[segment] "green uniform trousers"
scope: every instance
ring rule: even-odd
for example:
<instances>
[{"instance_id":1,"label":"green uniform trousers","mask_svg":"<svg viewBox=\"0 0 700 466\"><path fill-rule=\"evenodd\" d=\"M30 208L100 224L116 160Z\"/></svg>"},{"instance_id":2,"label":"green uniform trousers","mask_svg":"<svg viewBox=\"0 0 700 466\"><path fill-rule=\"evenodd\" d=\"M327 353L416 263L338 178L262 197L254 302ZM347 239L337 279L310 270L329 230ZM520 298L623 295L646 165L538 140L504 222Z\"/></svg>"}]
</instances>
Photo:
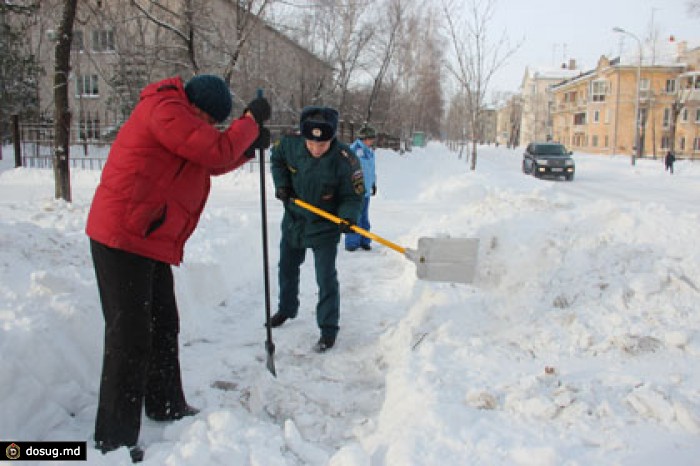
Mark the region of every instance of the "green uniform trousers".
<instances>
[{"instance_id":1,"label":"green uniform trousers","mask_svg":"<svg viewBox=\"0 0 700 466\"><path fill-rule=\"evenodd\" d=\"M331 243L310 247L314 255L315 274L319 292L319 296L316 311L317 323L322 336L334 338L338 332L340 300L336 266L337 248L337 243ZM280 246L279 275L279 305L278 310L282 315L292 318L297 316L300 303L299 298L300 266L304 262L307 248L297 248L290 244L283 236Z\"/></svg>"}]
</instances>

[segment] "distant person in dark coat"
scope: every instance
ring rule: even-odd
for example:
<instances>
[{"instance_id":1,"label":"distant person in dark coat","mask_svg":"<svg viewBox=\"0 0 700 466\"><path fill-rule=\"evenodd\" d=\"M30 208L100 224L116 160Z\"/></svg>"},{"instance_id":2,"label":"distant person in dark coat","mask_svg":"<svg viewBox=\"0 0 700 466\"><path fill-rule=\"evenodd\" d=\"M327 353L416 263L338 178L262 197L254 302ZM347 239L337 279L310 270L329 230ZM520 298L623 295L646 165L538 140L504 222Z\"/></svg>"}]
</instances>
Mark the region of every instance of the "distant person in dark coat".
<instances>
[{"instance_id":1,"label":"distant person in dark coat","mask_svg":"<svg viewBox=\"0 0 700 466\"><path fill-rule=\"evenodd\" d=\"M665 170L670 172L672 175L674 171L673 166L674 163L676 158L672 151L668 151L665 157Z\"/></svg>"},{"instance_id":2,"label":"distant person in dark coat","mask_svg":"<svg viewBox=\"0 0 700 466\"><path fill-rule=\"evenodd\" d=\"M171 266L182 263L185 242L194 231L209 195L211 176L230 172L248 161L247 148L269 143L269 132L261 124L270 117L270 104L261 97L250 102L243 115L222 132L213 125L229 118L233 101L228 86L221 78L211 75L197 75L184 84L179 76L150 84L141 92L140 100L113 143L89 212L86 229L90 244L105 324L103 363L94 438L97 446L103 453L128 446L133 462L143 460L143 450L137 445L143 407L148 417L157 421L176 420L199 412L186 402L182 385L178 352L179 318Z\"/></svg>"}]
</instances>

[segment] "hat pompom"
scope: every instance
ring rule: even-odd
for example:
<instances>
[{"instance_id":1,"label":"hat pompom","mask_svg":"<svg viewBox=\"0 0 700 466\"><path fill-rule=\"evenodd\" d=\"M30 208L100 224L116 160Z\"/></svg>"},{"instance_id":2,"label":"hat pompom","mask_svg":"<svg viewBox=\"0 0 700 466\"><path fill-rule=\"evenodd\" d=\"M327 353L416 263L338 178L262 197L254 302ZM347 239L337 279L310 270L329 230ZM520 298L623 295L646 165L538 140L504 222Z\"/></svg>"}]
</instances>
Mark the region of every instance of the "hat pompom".
<instances>
[{"instance_id":1,"label":"hat pompom","mask_svg":"<svg viewBox=\"0 0 700 466\"><path fill-rule=\"evenodd\" d=\"M325 107L308 106L303 109L300 118L300 132L305 139L317 141L329 141L335 137L337 129L339 115L336 109Z\"/></svg>"},{"instance_id":2,"label":"hat pompom","mask_svg":"<svg viewBox=\"0 0 700 466\"><path fill-rule=\"evenodd\" d=\"M213 118L219 123L224 121L230 115L232 108L232 103L231 92L223 79L214 75L203 74L195 76L188 81L185 86L185 92L190 102Z\"/></svg>"}]
</instances>

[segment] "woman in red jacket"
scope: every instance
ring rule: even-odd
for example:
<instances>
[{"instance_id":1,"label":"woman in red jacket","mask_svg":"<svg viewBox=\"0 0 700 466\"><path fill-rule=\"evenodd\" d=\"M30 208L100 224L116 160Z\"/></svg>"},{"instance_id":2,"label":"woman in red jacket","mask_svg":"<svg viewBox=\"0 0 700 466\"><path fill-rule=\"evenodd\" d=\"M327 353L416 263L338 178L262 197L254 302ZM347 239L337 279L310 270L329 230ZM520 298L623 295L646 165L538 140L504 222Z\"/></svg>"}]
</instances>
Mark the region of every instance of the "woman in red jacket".
<instances>
[{"instance_id":1,"label":"woman in red jacket","mask_svg":"<svg viewBox=\"0 0 700 466\"><path fill-rule=\"evenodd\" d=\"M213 126L227 119L233 103L228 87L221 78L211 75L197 75L184 85L179 76L148 85L141 93L140 101L118 134L112 146L88 216L86 232L89 237L105 323L104 355L95 433L96 445L103 453L124 446L129 447L134 462L143 459L143 451L137 446L143 405L147 416L158 421L173 420L198 413L186 402L182 387L178 353L179 320L171 266L181 264L185 243L196 227L210 190L210 176L230 172L250 159L245 155L248 148L269 145L269 132L261 126L270 116L270 105L262 96L250 102L243 116L237 119L223 132Z\"/></svg>"}]
</instances>

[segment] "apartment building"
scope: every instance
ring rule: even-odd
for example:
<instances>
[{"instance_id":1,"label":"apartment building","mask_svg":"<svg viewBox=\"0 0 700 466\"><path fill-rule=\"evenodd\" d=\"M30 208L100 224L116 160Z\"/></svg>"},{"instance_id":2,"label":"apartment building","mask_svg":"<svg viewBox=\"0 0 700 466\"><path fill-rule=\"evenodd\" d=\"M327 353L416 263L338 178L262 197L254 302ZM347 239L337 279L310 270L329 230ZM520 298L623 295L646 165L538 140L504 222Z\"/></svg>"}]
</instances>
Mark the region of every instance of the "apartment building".
<instances>
[{"instance_id":1,"label":"apartment building","mask_svg":"<svg viewBox=\"0 0 700 466\"><path fill-rule=\"evenodd\" d=\"M273 121L278 124L295 124L298 110L323 94L331 84L333 69L328 64L259 19L227 0L139 2L146 10L140 10L131 0L86 0L80 2L74 28L69 96L74 128L73 141L92 141L111 137L130 113L143 87L150 82L179 74L185 81L198 72L219 74L229 81L234 95L234 117L253 96L258 88L266 89L275 110ZM46 122L53 118L53 83L54 51L57 24L62 12L62 2L51 0L42 2L35 26L27 34L46 73L41 78L39 93L40 113ZM195 13L184 10L184 5L197 3ZM249 21L247 29L241 28L245 21ZM245 45L240 47L241 40L245 36Z\"/></svg>"},{"instance_id":2,"label":"apartment building","mask_svg":"<svg viewBox=\"0 0 700 466\"><path fill-rule=\"evenodd\" d=\"M581 74L581 71L576 69L576 61L572 59L558 68L526 68L521 85L520 141L525 144L534 141L542 141L551 139L553 135L552 124L552 95L550 87L565 80L573 78Z\"/></svg>"},{"instance_id":3,"label":"apartment building","mask_svg":"<svg viewBox=\"0 0 700 466\"><path fill-rule=\"evenodd\" d=\"M520 125L522 120L521 101L521 96L516 94L512 96L501 106L496 111L496 143L504 145L508 147L515 147L519 145L520 133Z\"/></svg>"},{"instance_id":4,"label":"apartment building","mask_svg":"<svg viewBox=\"0 0 700 466\"><path fill-rule=\"evenodd\" d=\"M643 157L660 157L673 148L680 157L700 157L700 142L697 137L700 121L700 85L697 67L698 49L688 51L683 44L678 44L677 53L662 55L666 59L659 59L652 53L644 53L640 64L639 55L612 59L602 56L599 60L596 67L576 77L551 86L552 102L552 138L567 145L570 149L599 154L623 154L630 155L637 150L636 141L640 143L639 154Z\"/></svg>"}]
</instances>

